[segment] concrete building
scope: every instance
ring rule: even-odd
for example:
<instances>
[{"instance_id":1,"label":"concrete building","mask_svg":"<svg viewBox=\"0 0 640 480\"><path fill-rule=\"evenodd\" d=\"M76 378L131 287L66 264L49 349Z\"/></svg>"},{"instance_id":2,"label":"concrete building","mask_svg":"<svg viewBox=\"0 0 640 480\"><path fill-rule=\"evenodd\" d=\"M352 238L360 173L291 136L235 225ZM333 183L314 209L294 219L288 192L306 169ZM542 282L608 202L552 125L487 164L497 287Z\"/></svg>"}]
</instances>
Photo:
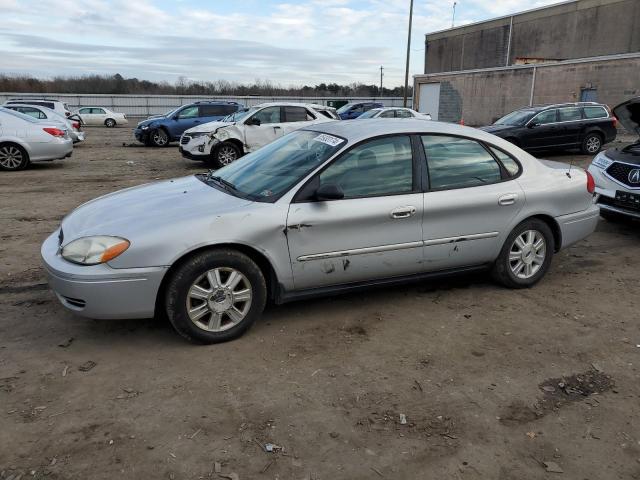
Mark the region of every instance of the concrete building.
<instances>
[{"instance_id":1,"label":"concrete building","mask_svg":"<svg viewBox=\"0 0 640 480\"><path fill-rule=\"evenodd\" d=\"M543 8L429 34L425 38L425 73L414 77L414 106L442 121L464 122L471 125L486 124L515 109L532 104L593 100L613 105L631 96L640 95L640 0L575 0Z\"/></svg>"}]
</instances>

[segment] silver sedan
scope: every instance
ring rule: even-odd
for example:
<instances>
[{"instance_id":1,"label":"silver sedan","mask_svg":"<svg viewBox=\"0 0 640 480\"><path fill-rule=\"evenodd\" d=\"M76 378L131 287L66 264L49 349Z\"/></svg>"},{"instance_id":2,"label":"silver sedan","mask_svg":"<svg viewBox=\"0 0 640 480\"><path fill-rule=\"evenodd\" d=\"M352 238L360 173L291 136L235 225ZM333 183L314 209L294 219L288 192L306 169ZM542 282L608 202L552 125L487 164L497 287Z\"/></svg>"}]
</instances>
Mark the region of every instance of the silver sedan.
<instances>
[{"instance_id":1,"label":"silver sedan","mask_svg":"<svg viewBox=\"0 0 640 480\"><path fill-rule=\"evenodd\" d=\"M295 131L219 170L123 190L86 203L67 216L41 248L50 284L65 308L84 316L96 318L145 318L165 312L179 334L195 341L211 343L232 339L244 333L260 315L269 298L276 303L374 286L487 268L498 282L510 288L531 287L548 272L553 254L594 232L600 211L593 201L594 181L584 170L559 163L539 161L510 143L485 132L456 125L418 120L372 120L365 122L332 122Z\"/></svg>"}]
</instances>

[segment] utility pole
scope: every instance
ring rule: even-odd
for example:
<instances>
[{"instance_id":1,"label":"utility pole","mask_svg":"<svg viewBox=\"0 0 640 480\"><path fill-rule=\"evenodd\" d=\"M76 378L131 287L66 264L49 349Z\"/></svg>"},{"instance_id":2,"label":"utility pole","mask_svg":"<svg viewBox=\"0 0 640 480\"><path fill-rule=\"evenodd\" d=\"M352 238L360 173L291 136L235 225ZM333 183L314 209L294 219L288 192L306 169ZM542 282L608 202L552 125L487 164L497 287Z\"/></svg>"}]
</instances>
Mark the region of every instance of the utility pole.
<instances>
[{"instance_id":1,"label":"utility pole","mask_svg":"<svg viewBox=\"0 0 640 480\"><path fill-rule=\"evenodd\" d=\"M452 19L451 28L454 28L455 17L455 13L456 9L457 1L454 1L453 4L453 8Z\"/></svg>"},{"instance_id":2,"label":"utility pole","mask_svg":"<svg viewBox=\"0 0 640 480\"><path fill-rule=\"evenodd\" d=\"M380 85L379 96L382 97L383 95L383 66L380 66Z\"/></svg>"},{"instance_id":3,"label":"utility pole","mask_svg":"<svg viewBox=\"0 0 640 480\"><path fill-rule=\"evenodd\" d=\"M410 7L409 20L408 33L407 48L406 63L405 78L404 91L403 106L407 107L408 82L409 71L410 55L411 36L412 24L413 0L410 0Z\"/></svg>"}]
</instances>

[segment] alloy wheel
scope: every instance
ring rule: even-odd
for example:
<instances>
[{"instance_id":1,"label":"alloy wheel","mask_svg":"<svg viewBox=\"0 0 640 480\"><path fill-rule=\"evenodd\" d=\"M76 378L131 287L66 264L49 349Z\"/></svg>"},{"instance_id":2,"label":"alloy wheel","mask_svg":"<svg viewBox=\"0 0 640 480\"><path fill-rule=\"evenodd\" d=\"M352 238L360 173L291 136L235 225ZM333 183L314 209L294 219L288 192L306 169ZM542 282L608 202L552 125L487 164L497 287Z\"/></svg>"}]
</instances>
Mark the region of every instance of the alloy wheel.
<instances>
[{"instance_id":1,"label":"alloy wheel","mask_svg":"<svg viewBox=\"0 0 640 480\"><path fill-rule=\"evenodd\" d=\"M234 268L218 267L208 271L196 279L189 288L186 301L187 312L190 319L197 327L210 332L221 332L229 329L240 323L249 312L253 295L252 287L247 277Z\"/></svg>"},{"instance_id":2,"label":"alloy wheel","mask_svg":"<svg viewBox=\"0 0 640 480\"><path fill-rule=\"evenodd\" d=\"M13 170L18 169L22 165L23 159L23 155L21 150L14 146L8 145L0 148L0 165L5 168L9 170Z\"/></svg>"},{"instance_id":3,"label":"alloy wheel","mask_svg":"<svg viewBox=\"0 0 640 480\"><path fill-rule=\"evenodd\" d=\"M159 146L163 146L167 144L168 140L168 136L164 130L160 129L156 129L158 130L155 130L152 136L154 143Z\"/></svg>"},{"instance_id":4,"label":"alloy wheel","mask_svg":"<svg viewBox=\"0 0 640 480\"><path fill-rule=\"evenodd\" d=\"M509 266L513 274L520 279L529 279L535 275L542 267L545 261L547 253L546 242L544 236L538 230L526 230L517 236L510 248L509 259Z\"/></svg>"},{"instance_id":5,"label":"alloy wheel","mask_svg":"<svg viewBox=\"0 0 640 480\"><path fill-rule=\"evenodd\" d=\"M218 160L221 165L227 165L231 163L239 157L235 148L229 145L224 145L219 148L217 156L218 156Z\"/></svg>"},{"instance_id":6,"label":"alloy wheel","mask_svg":"<svg viewBox=\"0 0 640 480\"><path fill-rule=\"evenodd\" d=\"M595 136L593 136L588 138L586 144L586 148L589 153L595 153L599 151L601 146L601 142L599 137Z\"/></svg>"}]
</instances>

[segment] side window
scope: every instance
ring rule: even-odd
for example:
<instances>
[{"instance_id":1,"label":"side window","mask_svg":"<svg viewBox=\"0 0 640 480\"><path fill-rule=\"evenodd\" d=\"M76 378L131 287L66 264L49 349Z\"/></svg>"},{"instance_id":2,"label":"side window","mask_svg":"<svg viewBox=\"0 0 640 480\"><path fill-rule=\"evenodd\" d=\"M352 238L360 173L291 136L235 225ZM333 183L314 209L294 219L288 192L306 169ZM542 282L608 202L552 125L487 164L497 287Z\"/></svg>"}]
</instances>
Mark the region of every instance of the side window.
<instances>
[{"instance_id":1,"label":"side window","mask_svg":"<svg viewBox=\"0 0 640 480\"><path fill-rule=\"evenodd\" d=\"M581 120L581 115L580 108L574 107L564 108L559 109L559 121L570 121Z\"/></svg>"},{"instance_id":2,"label":"side window","mask_svg":"<svg viewBox=\"0 0 640 480\"><path fill-rule=\"evenodd\" d=\"M191 106L185 108L179 112L178 117L179 119L196 118L198 117L199 110L198 106Z\"/></svg>"},{"instance_id":3,"label":"side window","mask_svg":"<svg viewBox=\"0 0 640 480\"><path fill-rule=\"evenodd\" d=\"M225 109L223 105L200 105L200 115L198 115L202 117L217 116L221 116L225 115Z\"/></svg>"},{"instance_id":4,"label":"side window","mask_svg":"<svg viewBox=\"0 0 640 480\"><path fill-rule=\"evenodd\" d=\"M480 144L473 140L463 138L437 135L426 135L421 137L426 153L431 189L449 189L469 187L489 184L498 182L502 180L501 171L499 165L490 153Z\"/></svg>"},{"instance_id":5,"label":"side window","mask_svg":"<svg viewBox=\"0 0 640 480\"><path fill-rule=\"evenodd\" d=\"M395 110L387 110L389 111L385 111L380 114L379 117L384 118L394 118L395 116Z\"/></svg>"},{"instance_id":6,"label":"side window","mask_svg":"<svg viewBox=\"0 0 640 480\"><path fill-rule=\"evenodd\" d=\"M271 107L267 107L259 111L252 116L252 118L260 120L261 124L281 123L280 114L281 108L278 106L273 106Z\"/></svg>"},{"instance_id":7,"label":"side window","mask_svg":"<svg viewBox=\"0 0 640 480\"><path fill-rule=\"evenodd\" d=\"M364 109L364 105L362 104L358 104L351 108L351 111L354 112L360 113L365 111Z\"/></svg>"},{"instance_id":8,"label":"side window","mask_svg":"<svg viewBox=\"0 0 640 480\"><path fill-rule=\"evenodd\" d=\"M408 110L396 110L396 117L401 118L413 118L413 114Z\"/></svg>"},{"instance_id":9,"label":"side window","mask_svg":"<svg viewBox=\"0 0 640 480\"><path fill-rule=\"evenodd\" d=\"M409 192L413 191L413 165L411 144L409 136L392 136L369 141L350 150L333 163L320 174L320 185L327 184L335 184L341 187L346 198L389 195Z\"/></svg>"},{"instance_id":10,"label":"side window","mask_svg":"<svg viewBox=\"0 0 640 480\"><path fill-rule=\"evenodd\" d=\"M80 109L79 113L82 114L89 114L91 113L91 109L89 108L84 108Z\"/></svg>"},{"instance_id":11,"label":"side window","mask_svg":"<svg viewBox=\"0 0 640 480\"><path fill-rule=\"evenodd\" d=\"M331 119L335 119L335 117L329 112L331 111L323 110L319 110L319 113L324 116Z\"/></svg>"},{"instance_id":12,"label":"side window","mask_svg":"<svg viewBox=\"0 0 640 480\"><path fill-rule=\"evenodd\" d=\"M300 122L309 120L308 113L306 109L302 107L288 106L284 106L284 122Z\"/></svg>"},{"instance_id":13,"label":"side window","mask_svg":"<svg viewBox=\"0 0 640 480\"><path fill-rule=\"evenodd\" d=\"M228 115L236 112L240 108L236 105L224 105L222 106L224 114L224 115Z\"/></svg>"},{"instance_id":14,"label":"side window","mask_svg":"<svg viewBox=\"0 0 640 480\"><path fill-rule=\"evenodd\" d=\"M608 114L604 107L594 106L589 107L585 107L583 108L585 118L589 119L600 118L604 118L608 117Z\"/></svg>"},{"instance_id":15,"label":"side window","mask_svg":"<svg viewBox=\"0 0 640 480\"><path fill-rule=\"evenodd\" d=\"M504 152L494 147L488 146L492 152L499 160L505 168L511 177L515 176L519 173L520 169L519 165L511 156Z\"/></svg>"},{"instance_id":16,"label":"side window","mask_svg":"<svg viewBox=\"0 0 640 480\"><path fill-rule=\"evenodd\" d=\"M542 112L533 118L533 123L543 125L557 122L557 109L553 109Z\"/></svg>"}]
</instances>

